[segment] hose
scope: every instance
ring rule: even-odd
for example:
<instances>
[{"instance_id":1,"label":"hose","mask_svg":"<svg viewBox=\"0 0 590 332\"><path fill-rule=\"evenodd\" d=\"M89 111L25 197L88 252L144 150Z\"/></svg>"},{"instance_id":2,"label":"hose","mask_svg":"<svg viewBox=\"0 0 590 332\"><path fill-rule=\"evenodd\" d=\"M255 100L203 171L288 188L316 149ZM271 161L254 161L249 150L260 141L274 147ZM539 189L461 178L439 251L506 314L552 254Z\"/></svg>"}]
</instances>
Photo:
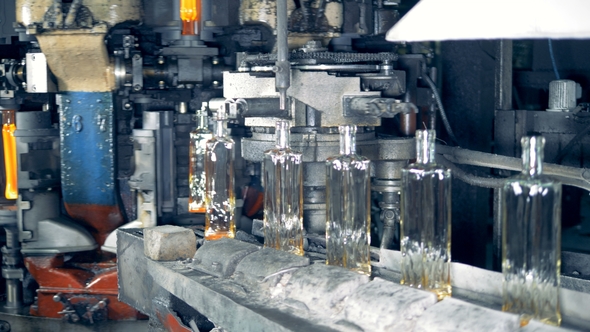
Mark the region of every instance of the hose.
<instances>
[{"instance_id":1,"label":"hose","mask_svg":"<svg viewBox=\"0 0 590 332\"><path fill-rule=\"evenodd\" d=\"M504 156L481 152L464 149L457 147L451 147L437 144L436 149L437 153L442 154L453 163L463 164L515 171L522 171L522 160L518 158ZM543 163L543 173L552 177L566 185L570 185L590 191L590 169L570 167L548 163Z\"/></svg>"},{"instance_id":2,"label":"hose","mask_svg":"<svg viewBox=\"0 0 590 332\"><path fill-rule=\"evenodd\" d=\"M551 39L548 39L548 44L550 57L554 73L557 80L560 80L560 77L559 72L558 72L556 63L553 50L552 41Z\"/></svg>"},{"instance_id":3,"label":"hose","mask_svg":"<svg viewBox=\"0 0 590 332\"><path fill-rule=\"evenodd\" d=\"M437 162L443 166L451 170L453 176L466 183L475 186L487 188L499 188L503 187L506 182L505 178L480 177L466 172L458 167L453 163L448 160L445 156L441 154L437 154L436 157Z\"/></svg>"},{"instance_id":4,"label":"hose","mask_svg":"<svg viewBox=\"0 0 590 332\"><path fill-rule=\"evenodd\" d=\"M427 84L432 91L440 113L443 124L448 134L452 141L455 145L459 146L459 143L451 127L444 108L439 94L436 86L432 80L429 76L424 67L422 78Z\"/></svg>"}]
</instances>

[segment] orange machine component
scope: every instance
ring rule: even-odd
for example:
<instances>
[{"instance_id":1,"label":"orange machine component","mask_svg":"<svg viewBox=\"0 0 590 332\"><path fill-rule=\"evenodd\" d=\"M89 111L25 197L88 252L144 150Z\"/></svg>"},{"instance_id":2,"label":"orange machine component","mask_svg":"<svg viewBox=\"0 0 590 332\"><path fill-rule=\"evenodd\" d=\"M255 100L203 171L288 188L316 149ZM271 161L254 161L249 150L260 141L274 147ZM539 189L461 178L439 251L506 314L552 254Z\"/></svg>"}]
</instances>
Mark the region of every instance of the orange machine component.
<instances>
[{"instance_id":1,"label":"orange machine component","mask_svg":"<svg viewBox=\"0 0 590 332\"><path fill-rule=\"evenodd\" d=\"M3 143L6 178L5 195L6 199L18 199L17 167L17 161L16 140L14 136L14 131L16 130L15 119L15 110L4 110L2 113L3 120L2 135Z\"/></svg>"},{"instance_id":2,"label":"orange machine component","mask_svg":"<svg viewBox=\"0 0 590 332\"><path fill-rule=\"evenodd\" d=\"M115 320L146 319L144 315L128 305L118 300L118 282L116 263L113 259L96 263L77 263L65 264L63 254L53 256L34 256L24 258L25 266L39 285L37 293L37 301L30 308L30 315L53 318L62 318L72 322L92 323L106 319Z\"/></svg>"},{"instance_id":3,"label":"orange machine component","mask_svg":"<svg viewBox=\"0 0 590 332\"><path fill-rule=\"evenodd\" d=\"M197 35L199 32L199 26L201 18L201 0L180 0L180 17L182 21L182 35Z\"/></svg>"}]
</instances>

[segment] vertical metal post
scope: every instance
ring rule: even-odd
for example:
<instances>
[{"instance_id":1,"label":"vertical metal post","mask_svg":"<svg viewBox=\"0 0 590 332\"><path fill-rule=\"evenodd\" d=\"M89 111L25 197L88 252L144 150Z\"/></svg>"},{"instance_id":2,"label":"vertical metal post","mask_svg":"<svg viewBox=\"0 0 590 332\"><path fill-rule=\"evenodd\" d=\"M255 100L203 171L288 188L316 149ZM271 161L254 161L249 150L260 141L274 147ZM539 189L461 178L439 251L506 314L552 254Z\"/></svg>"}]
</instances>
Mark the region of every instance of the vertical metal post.
<instances>
[{"instance_id":1,"label":"vertical metal post","mask_svg":"<svg viewBox=\"0 0 590 332\"><path fill-rule=\"evenodd\" d=\"M513 44L512 40L499 40L497 43L496 53L495 76L495 110L512 110L512 68L513 48Z\"/></svg>"},{"instance_id":2,"label":"vertical metal post","mask_svg":"<svg viewBox=\"0 0 590 332\"><path fill-rule=\"evenodd\" d=\"M512 40L497 40L495 72L495 106L496 112L501 111L512 110L512 70L513 44ZM502 206L501 189L494 189L493 206L493 266L494 270L501 270L502 244L502 223L501 216Z\"/></svg>"},{"instance_id":3,"label":"vertical metal post","mask_svg":"<svg viewBox=\"0 0 590 332\"><path fill-rule=\"evenodd\" d=\"M287 0L277 0L277 61L275 65L275 86L280 95L280 110L285 110L286 106L287 90L290 86L290 70L288 42L287 37L288 37L287 22L288 19L287 14Z\"/></svg>"}]
</instances>

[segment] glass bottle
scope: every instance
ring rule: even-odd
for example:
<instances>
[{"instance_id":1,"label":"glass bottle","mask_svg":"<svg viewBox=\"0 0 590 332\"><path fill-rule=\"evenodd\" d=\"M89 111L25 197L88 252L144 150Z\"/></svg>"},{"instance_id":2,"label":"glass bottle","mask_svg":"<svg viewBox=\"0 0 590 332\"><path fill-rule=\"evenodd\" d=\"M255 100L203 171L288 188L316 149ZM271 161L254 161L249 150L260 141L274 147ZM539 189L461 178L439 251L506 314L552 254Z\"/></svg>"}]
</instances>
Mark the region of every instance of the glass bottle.
<instances>
[{"instance_id":1,"label":"glass bottle","mask_svg":"<svg viewBox=\"0 0 590 332\"><path fill-rule=\"evenodd\" d=\"M212 132L208 129L207 104L203 103L201 110L197 112L197 126L195 130L191 131L190 136L189 159L190 157L189 174L189 191L190 189L188 211L192 213L206 213L205 196L205 158L206 142L212 138Z\"/></svg>"},{"instance_id":2,"label":"glass bottle","mask_svg":"<svg viewBox=\"0 0 590 332\"><path fill-rule=\"evenodd\" d=\"M436 134L434 130L416 130L416 143L417 159L415 163L409 165L402 170L400 249L402 255L401 266L402 277L401 284L434 292L439 300L451 295L450 265L451 259L451 171L435 163L435 144Z\"/></svg>"},{"instance_id":3,"label":"glass bottle","mask_svg":"<svg viewBox=\"0 0 590 332\"><path fill-rule=\"evenodd\" d=\"M561 184L547 177L542 174L542 163L545 140L541 135L521 138L523 167L522 173L507 181L502 190L502 198L503 206L501 210L502 224L502 242L503 246L502 257L503 285L503 310L521 314L521 325L526 325L531 318L553 325L559 325L561 321L558 293L560 284L561 249Z\"/></svg>"},{"instance_id":4,"label":"glass bottle","mask_svg":"<svg viewBox=\"0 0 590 332\"><path fill-rule=\"evenodd\" d=\"M358 272L370 275L371 271L370 256L370 161L366 158L356 154L356 126L351 125L339 126L340 138L340 155L328 158L326 164L326 238L327 264L345 267Z\"/></svg>"},{"instance_id":5,"label":"glass bottle","mask_svg":"<svg viewBox=\"0 0 590 332\"><path fill-rule=\"evenodd\" d=\"M2 133L4 153L5 171L6 178L5 195L6 199L18 199L17 167L17 161L16 140L14 136L14 133L16 129L15 120L15 110L4 110L2 113L3 122Z\"/></svg>"},{"instance_id":6,"label":"glass bottle","mask_svg":"<svg viewBox=\"0 0 590 332\"><path fill-rule=\"evenodd\" d=\"M225 124L227 120L227 116L223 107L217 111L217 117L214 135L211 139L206 142L205 167L206 189L206 213L205 240L216 240L224 237L231 238L235 237L235 211L234 171L235 143L226 133Z\"/></svg>"},{"instance_id":7,"label":"glass bottle","mask_svg":"<svg viewBox=\"0 0 590 332\"><path fill-rule=\"evenodd\" d=\"M291 150L289 146L290 134L288 121L277 121L276 126L276 148L264 152L263 171L264 203L264 229L265 235L264 246L286 251L298 255L303 255L303 209L302 154Z\"/></svg>"}]
</instances>

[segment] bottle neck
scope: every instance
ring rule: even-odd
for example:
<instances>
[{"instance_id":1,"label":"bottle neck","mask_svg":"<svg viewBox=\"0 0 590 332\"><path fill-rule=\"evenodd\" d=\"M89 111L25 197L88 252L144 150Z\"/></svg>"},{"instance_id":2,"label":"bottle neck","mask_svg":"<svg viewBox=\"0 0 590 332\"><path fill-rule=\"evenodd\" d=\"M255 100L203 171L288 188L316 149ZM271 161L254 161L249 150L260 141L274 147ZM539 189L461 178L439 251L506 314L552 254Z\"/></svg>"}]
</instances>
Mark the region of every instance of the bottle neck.
<instances>
[{"instance_id":1,"label":"bottle neck","mask_svg":"<svg viewBox=\"0 0 590 332\"><path fill-rule=\"evenodd\" d=\"M429 164L435 162L435 148L436 134L435 130L416 130L416 143L417 163L424 164Z\"/></svg>"},{"instance_id":2,"label":"bottle neck","mask_svg":"<svg viewBox=\"0 0 590 332\"><path fill-rule=\"evenodd\" d=\"M545 141L544 137L540 136L526 136L521 139L523 168L523 173L533 176L542 174L542 164L544 147Z\"/></svg>"},{"instance_id":3,"label":"bottle neck","mask_svg":"<svg viewBox=\"0 0 590 332\"><path fill-rule=\"evenodd\" d=\"M199 111L196 115L197 128L202 129L206 129L208 126L208 119L206 113L200 112Z\"/></svg>"},{"instance_id":4,"label":"bottle neck","mask_svg":"<svg viewBox=\"0 0 590 332\"><path fill-rule=\"evenodd\" d=\"M289 123L286 121L278 121L276 124L276 128L275 132L276 138L276 147L280 149L286 149L289 147L290 137L290 130Z\"/></svg>"},{"instance_id":5,"label":"bottle neck","mask_svg":"<svg viewBox=\"0 0 590 332\"><path fill-rule=\"evenodd\" d=\"M218 137L224 137L226 136L225 121L226 120L218 120L216 121L215 130L215 136Z\"/></svg>"},{"instance_id":6,"label":"bottle neck","mask_svg":"<svg viewBox=\"0 0 590 332\"><path fill-rule=\"evenodd\" d=\"M356 133L357 127L353 125L345 125L339 127L340 139L340 155L350 155L356 153Z\"/></svg>"}]
</instances>

